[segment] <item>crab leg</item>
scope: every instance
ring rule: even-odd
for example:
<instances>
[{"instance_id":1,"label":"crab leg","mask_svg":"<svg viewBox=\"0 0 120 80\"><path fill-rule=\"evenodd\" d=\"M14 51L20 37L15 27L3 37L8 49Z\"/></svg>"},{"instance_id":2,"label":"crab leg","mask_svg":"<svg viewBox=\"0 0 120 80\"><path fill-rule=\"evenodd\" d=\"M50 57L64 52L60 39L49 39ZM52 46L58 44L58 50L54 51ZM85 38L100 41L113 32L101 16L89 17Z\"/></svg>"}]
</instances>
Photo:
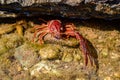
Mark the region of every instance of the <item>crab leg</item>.
<instances>
[{"instance_id":1,"label":"crab leg","mask_svg":"<svg viewBox=\"0 0 120 80\"><path fill-rule=\"evenodd\" d=\"M48 29L47 28L46 26L48 26L44 24L40 26L39 25L34 27L35 31L33 38L32 42L33 41L34 43L34 37L35 39L38 35L36 34L40 33L39 34L43 32L44 29L44 31ZM43 27L43 25L44 25L44 26Z\"/></svg>"},{"instance_id":2,"label":"crab leg","mask_svg":"<svg viewBox=\"0 0 120 80\"><path fill-rule=\"evenodd\" d=\"M33 28L37 29L35 30L47 28L47 25L43 24L41 25L37 25Z\"/></svg>"},{"instance_id":3,"label":"crab leg","mask_svg":"<svg viewBox=\"0 0 120 80\"><path fill-rule=\"evenodd\" d=\"M38 30L34 32L33 39L32 41L34 42L34 40L37 36L38 32L41 33L41 30Z\"/></svg>"},{"instance_id":4,"label":"crab leg","mask_svg":"<svg viewBox=\"0 0 120 80\"><path fill-rule=\"evenodd\" d=\"M40 44L43 44L44 43L43 38L43 37L49 33L46 32L44 32L40 34L39 38Z\"/></svg>"}]
</instances>

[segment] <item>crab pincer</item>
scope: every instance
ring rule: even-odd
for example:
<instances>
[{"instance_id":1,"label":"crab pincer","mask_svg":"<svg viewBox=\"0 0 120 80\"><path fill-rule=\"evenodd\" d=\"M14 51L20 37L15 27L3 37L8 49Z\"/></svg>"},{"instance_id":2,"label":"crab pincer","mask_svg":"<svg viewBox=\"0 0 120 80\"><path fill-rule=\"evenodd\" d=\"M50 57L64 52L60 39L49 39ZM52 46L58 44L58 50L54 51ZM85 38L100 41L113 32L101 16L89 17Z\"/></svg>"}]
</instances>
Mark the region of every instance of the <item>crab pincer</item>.
<instances>
[{"instance_id":1,"label":"crab pincer","mask_svg":"<svg viewBox=\"0 0 120 80\"><path fill-rule=\"evenodd\" d=\"M89 59L92 66L93 66L93 59L91 55L90 54L90 53L87 41L86 40L76 29L75 25L73 24L67 24L65 27L64 35L65 35L68 37L66 38L71 37L75 37L78 41L79 39L80 48L83 53L85 57L85 66L89 65L88 64L88 59Z\"/></svg>"}]
</instances>

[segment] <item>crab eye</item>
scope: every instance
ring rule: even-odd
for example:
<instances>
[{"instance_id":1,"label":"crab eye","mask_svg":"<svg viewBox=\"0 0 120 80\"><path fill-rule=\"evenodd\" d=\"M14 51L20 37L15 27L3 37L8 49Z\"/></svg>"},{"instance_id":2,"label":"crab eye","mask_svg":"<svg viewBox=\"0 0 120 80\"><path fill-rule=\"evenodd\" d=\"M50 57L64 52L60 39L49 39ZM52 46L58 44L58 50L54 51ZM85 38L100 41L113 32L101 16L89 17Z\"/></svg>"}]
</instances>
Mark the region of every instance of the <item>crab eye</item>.
<instances>
[{"instance_id":1,"label":"crab eye","mask_svg":"<svg viewBox=\"0 0 120 80\"><path fill-rule=\"evenodd\" d=\"M61 30L63 30L62 26L60 29Z\"/></svg>"}]
</instances>

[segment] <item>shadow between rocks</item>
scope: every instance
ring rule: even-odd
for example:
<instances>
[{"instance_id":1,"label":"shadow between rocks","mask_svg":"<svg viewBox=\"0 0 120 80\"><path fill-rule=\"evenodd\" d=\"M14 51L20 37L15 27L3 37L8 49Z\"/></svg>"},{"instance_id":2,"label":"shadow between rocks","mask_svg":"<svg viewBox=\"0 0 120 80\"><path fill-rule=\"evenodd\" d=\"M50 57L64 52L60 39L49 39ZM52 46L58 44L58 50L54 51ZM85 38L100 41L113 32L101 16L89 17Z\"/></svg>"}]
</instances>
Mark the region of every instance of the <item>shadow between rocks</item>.
<instances>
[{"instance_id":1,"label":"shadow between rocks","mask_svg":"<svg viewBox=\"0 0 120 80\"><path fill-rule=\"evenodd\" d=\"M43 15L39 16L28 17L24 17L10 18L0 18L0 24L3 23L11 23L11 24L16 22L17 21L24 20L28 21L32 21L37 24L43 23L43 21L38 19L41 18L47 21L54 19L58 19L62 21L63 24L70 23L74 23L76 25L81 25L97 29L104 31L109 31L116 30L120 31L120 19L109 20L101 19L91 18L93 19L85 19L87 20L76 18L69 18L54 16L48 16Z\"/></svg>"},{"instance_id":2,"label":"shadow between rocks","mask_svg":"<svg viewBox=\"0 0 120 80\"><path fill-rule=\"evenodd\" d=\"M93 60L93 64L95 65L96 71L96 73L99 69L99 63L98 58L98 54L95 48L90 41L86 39L87 43L88 43L88 47L90 52L90 56L91 56Z\"/></svg>"}]
</instances>

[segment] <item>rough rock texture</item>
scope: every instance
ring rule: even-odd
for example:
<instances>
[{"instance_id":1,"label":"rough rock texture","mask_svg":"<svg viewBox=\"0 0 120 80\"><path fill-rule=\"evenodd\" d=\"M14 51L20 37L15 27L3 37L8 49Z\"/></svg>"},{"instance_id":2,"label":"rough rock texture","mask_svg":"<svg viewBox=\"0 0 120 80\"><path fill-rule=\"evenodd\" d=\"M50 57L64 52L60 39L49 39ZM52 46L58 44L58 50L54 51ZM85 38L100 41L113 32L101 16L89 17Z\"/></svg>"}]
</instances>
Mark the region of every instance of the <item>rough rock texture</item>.
<instances>
[{"instance_id":1,"label":"rough rock texture","mask_svg":"<svg viewBox=\"0 0 120 80\"><path fill-rule=\"evenodd\" d=\"M0 0L0 17L8 17L25 16L30 16L51 15L63 17L78 18L82 19L95 18L112 19L117 19L115 18L119 19L120 17L120 0L28 0L30 1L26 0Z\"/></svg>"}]
</instances>

